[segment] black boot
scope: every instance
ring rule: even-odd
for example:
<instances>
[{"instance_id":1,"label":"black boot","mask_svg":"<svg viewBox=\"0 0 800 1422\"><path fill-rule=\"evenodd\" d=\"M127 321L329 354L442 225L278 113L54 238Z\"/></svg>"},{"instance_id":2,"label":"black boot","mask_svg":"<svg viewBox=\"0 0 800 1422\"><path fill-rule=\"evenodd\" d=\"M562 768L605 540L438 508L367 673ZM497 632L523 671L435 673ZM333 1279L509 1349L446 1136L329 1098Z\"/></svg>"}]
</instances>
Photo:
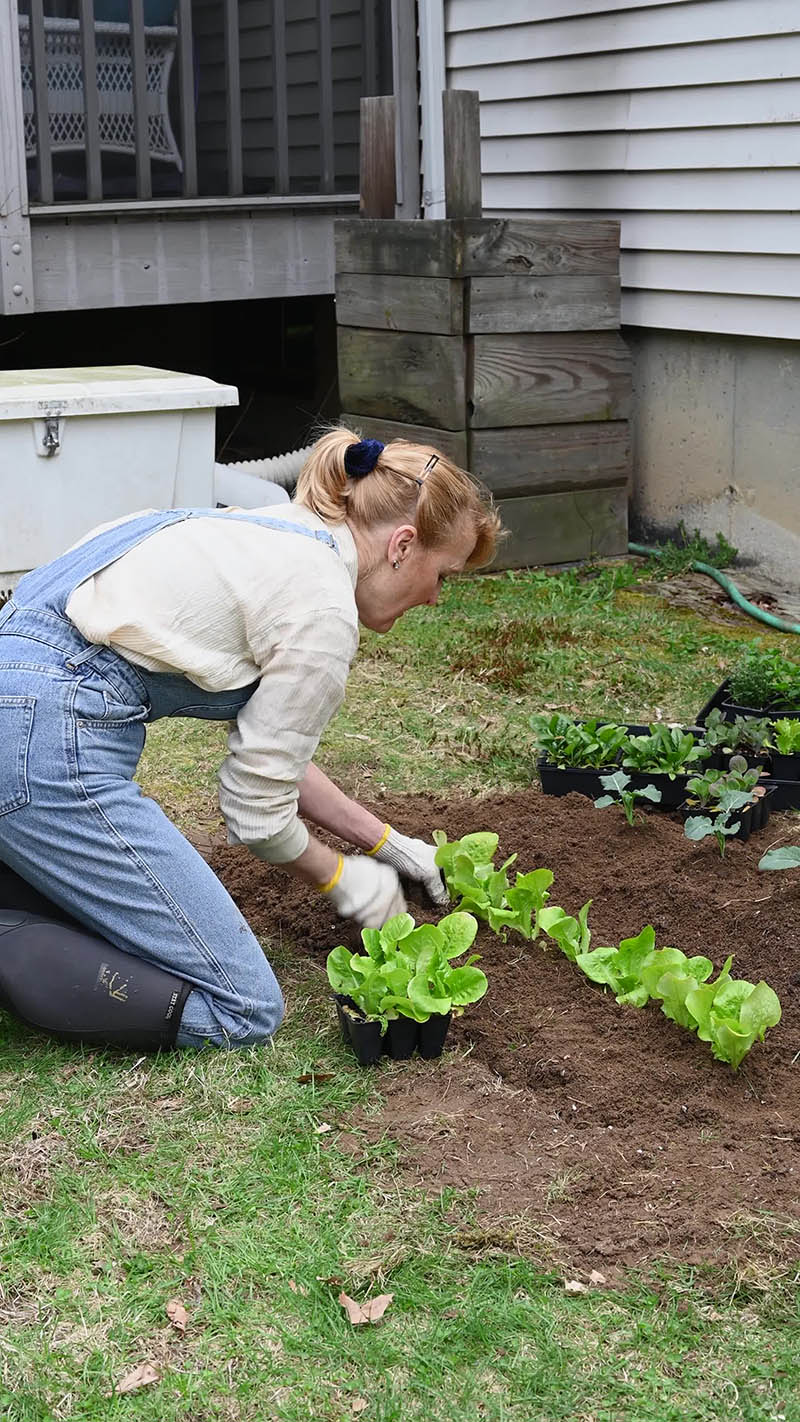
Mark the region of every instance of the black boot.
<instances>
[{"instance_id":1,"label":"black boot","mask_svg":"<svg viewBox=\"0 0 800 1422\"><path fill-rule=\"evenodd\" d=\"M18 909L0 909L0 1002L32 1026L67 1040L146 1051L173 1047L184 1007L191 985L163 969L119 949L76 924L55 921Z\"/></svg>"}]
</instances>

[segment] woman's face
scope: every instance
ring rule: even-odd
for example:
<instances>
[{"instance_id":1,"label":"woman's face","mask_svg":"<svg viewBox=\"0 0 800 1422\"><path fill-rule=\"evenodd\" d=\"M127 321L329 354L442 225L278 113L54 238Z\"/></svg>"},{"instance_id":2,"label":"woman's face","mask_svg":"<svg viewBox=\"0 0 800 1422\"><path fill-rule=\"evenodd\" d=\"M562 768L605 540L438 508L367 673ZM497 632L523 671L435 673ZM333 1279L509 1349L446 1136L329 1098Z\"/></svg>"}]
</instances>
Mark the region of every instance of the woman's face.
<instances>
[{"instance_id":1,"label":"woman's face","mask_svg":"<svg viewBox=\"0 0 800 1422\"><path fill-rule=\"evenodd\" d=\"M390 531L377 534L373 542L372 561L364 575L359 574L356 589L356 602L361 625L380 633L387 632L403 613L416 606L436 604L445 578L462 571L475 545L475 535L471 524L465 523L454 530L447 542L433 549L421 547L416 530L412 525L404 525ZM363 554L359 548L360 562Z\"/></svg>"}]
</instances>

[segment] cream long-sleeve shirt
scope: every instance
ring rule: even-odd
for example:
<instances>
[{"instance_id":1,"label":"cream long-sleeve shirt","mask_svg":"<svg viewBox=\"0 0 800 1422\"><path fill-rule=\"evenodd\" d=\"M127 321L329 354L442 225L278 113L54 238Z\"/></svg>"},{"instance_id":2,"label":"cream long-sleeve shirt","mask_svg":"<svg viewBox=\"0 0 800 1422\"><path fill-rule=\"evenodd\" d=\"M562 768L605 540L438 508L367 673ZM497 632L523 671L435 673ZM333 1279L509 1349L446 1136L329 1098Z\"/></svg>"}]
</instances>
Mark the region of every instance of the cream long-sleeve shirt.
<instances>
[{"instance_id":1,"label":"cream long-sleeve shirt","mask_svg":"<svg viewBox=\"0 0 800 1422\"><path fill-rule=\"evenodd\" d=\"M160 529L74 590L67 602L67 614L87 640L112 647L130 661L153 672L181 673L202 689L222 692L259 682L230 729L227 756L219 772L219 797L230 843L247 843L258 856L280 864L296 859L307 847L308 832L297 814L298 787L315 752L323 730L342 702L349 668L359 642L355 596L358 554L346 524L330 526L340 552L304 535L270 529L233 517L194 518ZM287 521L313 529L327 528L313 512L295 504L247 510L248 514Z\"/></svg>"}]
</instances>

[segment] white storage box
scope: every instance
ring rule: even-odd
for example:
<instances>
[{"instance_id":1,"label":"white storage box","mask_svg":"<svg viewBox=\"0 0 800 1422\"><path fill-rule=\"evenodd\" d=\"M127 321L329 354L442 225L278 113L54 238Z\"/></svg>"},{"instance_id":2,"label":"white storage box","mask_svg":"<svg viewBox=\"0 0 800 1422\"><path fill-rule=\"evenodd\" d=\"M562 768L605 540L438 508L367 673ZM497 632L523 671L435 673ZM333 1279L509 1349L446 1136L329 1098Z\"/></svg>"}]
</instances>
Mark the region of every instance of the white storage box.
<instances>
[{"instance_id":1,"label":"white storage box","mask_svg":"<svg viewBox=\"0 0 800 1422\"><path fill-rule=\"evenodd\" d=\"M93 527L144 508L214 506L215 406L238 404L238 390L199 376L138 366L0 371L0 602L23 573L64 551Z\"/></svg>"}]
</instances>

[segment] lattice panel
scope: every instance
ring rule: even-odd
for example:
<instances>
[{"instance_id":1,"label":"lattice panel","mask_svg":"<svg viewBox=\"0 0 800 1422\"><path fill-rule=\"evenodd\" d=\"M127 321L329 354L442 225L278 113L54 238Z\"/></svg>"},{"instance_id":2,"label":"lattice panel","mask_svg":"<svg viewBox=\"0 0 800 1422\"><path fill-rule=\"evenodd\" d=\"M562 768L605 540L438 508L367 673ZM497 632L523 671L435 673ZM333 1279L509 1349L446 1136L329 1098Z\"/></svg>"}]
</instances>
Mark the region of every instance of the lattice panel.
<instances>
[{"instance_id":1,"label":"lattice panel","mask_svg":"<svg viewBox=\"0 0 800 1422\"><path fill-rule=\"evenodd\" d=\"M84 84L79 21L48 18L44 20L50 143L53 150L85 149ZM98 21L95 25L97 91L99 106L99 140L102 149L131 154L135 153L134 90L129 26ZM178 31L173 26L145 29L145 93L150 157L174 163L180 171L182 163L168 114L168 85ZM36 127L28 16L19 16L25 147L28 155L36 154Z\"/></svg>"}]
</instances>

